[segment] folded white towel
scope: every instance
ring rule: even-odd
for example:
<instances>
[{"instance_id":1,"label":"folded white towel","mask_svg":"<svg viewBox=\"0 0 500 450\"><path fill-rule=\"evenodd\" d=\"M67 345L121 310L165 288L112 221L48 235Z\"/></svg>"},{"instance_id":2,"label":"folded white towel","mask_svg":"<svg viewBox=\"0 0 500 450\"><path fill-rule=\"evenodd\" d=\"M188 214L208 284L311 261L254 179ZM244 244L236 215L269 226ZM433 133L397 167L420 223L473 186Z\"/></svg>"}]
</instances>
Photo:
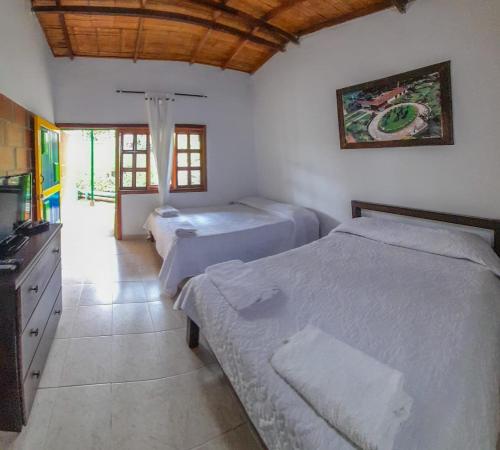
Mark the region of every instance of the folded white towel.
<instances>
[{"instance_id":1,"label":"folded white towel","mask_svg":"<svg viewBox=\"0 0 500 450\"><path fill-rule=\"evenodd\" d=\"M281 290L269 280L264 274L253 266L246 264L239 260L233 260L207 267L205 272L214 285L216 286L229 304L236 310L242 310L256 303L264 302L274 297Z\"/></svg>"},{"instance_id":2,"label":"folded white towel","mask_svg":"<svg viewBox=\"0 0 500 450\"><path fill-rule=\"evenodd\" d=\"M172 222L172 225L175 230L175 234L179 237L191 237L196 236L196 232L197 230L189 221L185 220L180 220L182 221L178 221Z\"/></svg>"},{"instance_id":3,"label":"folded white towel","mask_svg":"<svg viewBox=\"0 0 500 450\"><path fill-rule=\"evenodd\" d=\"M160 216L164 218L173 217L175 217L179 215L179 210L169 205L165 205L160 207L155 208L155 213Z\"/></svg>"},{"instance_id":4,"label":"folded white towel","mask_svg":"<svg viewBox=\"0 0 500 450\"><path fill-rule=\"evenodd\" d=\"M396 435L402 423L409 417L412 400L403 390L403 374L340 341L318 329L309 325L286 341L274 354L270 361L272 366L280 376L302 396L315 410L322 417L343 435L363 450L392 450Z\"/></svg>"}]
</instances>

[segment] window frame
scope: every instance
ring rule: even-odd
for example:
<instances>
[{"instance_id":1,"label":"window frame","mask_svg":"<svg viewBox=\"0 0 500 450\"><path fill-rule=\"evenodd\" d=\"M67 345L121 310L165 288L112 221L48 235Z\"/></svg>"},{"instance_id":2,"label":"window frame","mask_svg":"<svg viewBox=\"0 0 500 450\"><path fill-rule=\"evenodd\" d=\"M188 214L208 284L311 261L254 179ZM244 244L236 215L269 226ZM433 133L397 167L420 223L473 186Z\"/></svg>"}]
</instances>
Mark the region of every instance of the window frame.
<instances>
[{"instance_id":1,"label":"window frame","mask_svg":"<svg viewBox=\"0 0 500 450\"><path fill-rule=\"evenodd\" d=\"M175 124L175 138L173 148L171 181L170 192L174 193L189 192L207 192L207 169L206 146L206 125L184 124ZM192 153L198 153L198 151L192 152L191 148L179 150L177 147L179 134L198 134L200 137L200 167L191 167L189 164L187 168L179 168L177 165L177 157L179 153L185 153L189 155ZM187 170L189 179L191 170L200 170L200 184L196 185L178 186L177 182L178 172L180 170ZM191 158L188 156L189 162Z\"/></svg>"},{"instance_id":2,"label":"window frame","mask_svg":"<svg viewBox=\"0 0 500 450\"><path fill-rule=\"evenodd\" d=\"M207 169L206 146L206 125L184 124L175 124L174 143L172 150L172 161L170 191L172 193L199 192L207 192ZM118 150L119 175L118 180L118 191L122 193L158 193L158 185L151 185L151 141L149 128L146 126L134 126L126 127L123 126L116 128L117 137L116 139ZM188 135L197 134L200 136L200 167L195 167L179 168L177 165L177 157L178 153L198 153L198 151L192 152L190 148L181 150L177 150L178 135L183 133ZM200 185L177 186L178 170L186 170L190 173L193 170L200 170ZM136 145L137 135L146 134L148 137L146 151L136 151ZM133 150L123 150L123 137L127 134L134 134L134 139ZM136 187L136 172L146 172L146 187ZM146 153L146 168L137 169L136 164L136 154L141 154ZM126 172L132 173L132 187L123 187L123 177ZM123 163L124 155L132 154L133 160L132 168L124 168Z\"/></svg>"},{"instance_id":3,"label":"window frame","mask_svg":"<svg viewBox=\"0 0 500 450\"><path fill-rule=\"evenodd\" d=\"M116 129L117 136L116 141L118 148L119 172L118 187L118 191L124 193L154 193L158 192L158 185L151 185L151 141L149 128L146 126L142 127L134 126L128 127L120 127ZM134 137L133 150L124 150L123 145L123 136L131 133ZM147 139L146 150L141 150L137 151L136 147L137 143L137 135L146 135ZM146 172L146 185L142 187L136 187L136 176L137 172ZM137 168L137 154L146 154L146 168ZM123 187L123 177L126 172L132 173L132 187ZM124 155L131 155L133 159L132 168L123 168Z\"/></svg>"}]
</instances>

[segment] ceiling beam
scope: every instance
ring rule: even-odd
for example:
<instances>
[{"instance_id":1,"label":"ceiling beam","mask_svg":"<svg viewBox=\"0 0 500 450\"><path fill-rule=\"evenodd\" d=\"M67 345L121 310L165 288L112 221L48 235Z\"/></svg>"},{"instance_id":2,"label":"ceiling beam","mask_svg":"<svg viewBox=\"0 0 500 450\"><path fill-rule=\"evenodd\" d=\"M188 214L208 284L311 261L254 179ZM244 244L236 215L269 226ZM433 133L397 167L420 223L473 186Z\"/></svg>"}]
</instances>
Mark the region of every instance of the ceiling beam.
<instances>
[{"instance_id":1,"label":"ceiling beam","mask_svg":"<svg viewBox=\"0 0 500 450\"><path fill-rule=\"evenodd\" d=\"M64 14L58 14L60 25L62 29L67 48L68 48L69 54L70 59L73 60L74 58L74 53L67 26ZM60 7L60 0L56 0L56 6Z\"/></svg>"},{"instance_id":2,"label":"ceiling beam","mask_svg":"<svg viewBox=\"0 0 500 450\"><path fill-rule=\"evenodd\" d=\"M134 58L133 56L134 63L137 63L138 57L139 56L140 44L142 36L143 28L144 24L144 20L143 18L139 18L138 32L137 33L135 45L134 50ZM144 9L148 0L141 0L141 8Z\"/></svg>"},{"instance_id":3,"label":"ceiling beam","mask_svg":"<svg viewBox=\"0 0 500 450\"><path fill-rule=\"evenodd\" d=\"M302 30L298 33L300 37L317 31L321 29L334 26L354 19L390 8L394 6L393 0L385 0L381 3L377 4L366 7L338 17L321 22L310 27Z\"/></svg>"},{"instance_id":4,"label":"ceiling beam","mask_svg":"<svg viewBox=\"0 0 500 450\"><path fill-rule=\"evenodd\" d=\"M393 4L398 10L399 12L403 14L406 13L407 9L407 5L409 1L410 0L392 0Z\"/></svg>"},{"instance_id":5,"label":"ceiling beam","mask_svg":"<svg viewBox=\"0 0 500 450\"><path fill-rule=\"evenodd\" d=\"M137 8L115 7L77 6L34 6L31 10L36 13L80 14L135 17L149 19L153 19L170 21L200 26L208 28L220 32L233 35L239 37L245 37L249 40L257 44L284 51L284 45L256 36L250 35L249 33L233 27L198 17L179 13L148 9Z\"/></svg>"},{"instance_id":6,"label":"ceiling beam","mask_svg":"<svg viewBox=\"0 0 500 450\"><path fill-rule=\"evenodd\" d=\"M227 5L227 2L221 3L215 3L211 0L183 0L182 1L199 6L204 6L212 9L216 11L230 15L241 20L251 27L259 27L269 32L294 43L298 43L298 37L294 34L268 23L267 21L253 16L240 10Z\"/></svg>"},{"instance_id":7,"label":"ceiling beam","mask_svg":"<svg viewBox=\"0 0 500 450\"><path fill-rule=\"evenodd\" d=\"M191 57L190 61L190 65L194 64L195 63L200 51L207 41L210 36L212 32L212 28L208 28L198 43ZM223 14L219 11L217 11L213 13L213 18L214 22Z\"/></svg>"},{"instance_id":8,"label":"ceiling beam","mask_svg":"<svg viewBox=\"0 0 500 450\"><path fill-rule=\"evenodd\" d=\"M265 14L260 18L260 21L267 22L281 13L301 2L306 0L285 0L282 4L272 9ZM222 69L225 70L231 62L243 48L247 43L249 39L243 37L237 44L233 51L222 65ZM248 35L251 35L260 28L257 24L252 29ZM272 55L276 54L273 51ZM265 61L267 61L267 57Z\"/></svg>"},{"instance_id":9,"label":"ceiling beam","mask_svg":"<svg viewBox=\"0 0 500 450\"><path fill-rule=\"evenodd\" d=\"M262 15L261 20L265 21L269 21L270 20L289 9L290 9L300 3L304 2L306 0L284 0L280 5L272 9L267 13L263 16Z\"/></svg>"}]
</instances>

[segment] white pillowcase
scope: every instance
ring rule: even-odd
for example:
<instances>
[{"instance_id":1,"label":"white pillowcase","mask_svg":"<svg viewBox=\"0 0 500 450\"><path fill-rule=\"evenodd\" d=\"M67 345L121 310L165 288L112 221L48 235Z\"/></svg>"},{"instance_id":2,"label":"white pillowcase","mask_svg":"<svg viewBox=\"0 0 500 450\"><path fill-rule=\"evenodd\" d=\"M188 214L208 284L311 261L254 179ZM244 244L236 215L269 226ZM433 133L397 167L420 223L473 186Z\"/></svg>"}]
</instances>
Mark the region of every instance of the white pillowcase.
<instances>
[{"instance_id":1,"label":"white pillowcase","mask_svg":"<svg viewBox=\"0 0 500 450\"><path fill-rule=\"evenodd\" d=\"M408 248L458 259L465 259L484 266L489 269L498 276L500 276L500 259L486 241L477 235L468 232L412 225L391 220L367 217L361 217L343 223L333 230L333 232L341 232L360 236L392 245Z\"/></svg>"}]
</instances>

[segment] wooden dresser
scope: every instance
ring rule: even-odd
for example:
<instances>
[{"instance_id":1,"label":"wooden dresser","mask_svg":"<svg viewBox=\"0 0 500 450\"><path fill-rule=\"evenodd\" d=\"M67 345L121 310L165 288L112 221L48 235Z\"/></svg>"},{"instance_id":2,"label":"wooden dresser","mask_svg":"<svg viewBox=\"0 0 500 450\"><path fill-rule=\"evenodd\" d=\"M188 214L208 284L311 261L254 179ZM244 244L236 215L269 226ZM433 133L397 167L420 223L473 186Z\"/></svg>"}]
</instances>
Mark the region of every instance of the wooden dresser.
<instances>
[{"instance_id":1,"label":"wooden dresser","mask_svg":"<svg viewBox=\"0 0 500 450\"><path fill-rule=\"evenodd\" d=\"M9 431L20 431L27 421L62 311L61 276L61 225L51 225L48 231L31 237L29 242L14 256L23 260L19 270L10 274L0 273L0 430Z\"/></svg>"}]
</instances>

